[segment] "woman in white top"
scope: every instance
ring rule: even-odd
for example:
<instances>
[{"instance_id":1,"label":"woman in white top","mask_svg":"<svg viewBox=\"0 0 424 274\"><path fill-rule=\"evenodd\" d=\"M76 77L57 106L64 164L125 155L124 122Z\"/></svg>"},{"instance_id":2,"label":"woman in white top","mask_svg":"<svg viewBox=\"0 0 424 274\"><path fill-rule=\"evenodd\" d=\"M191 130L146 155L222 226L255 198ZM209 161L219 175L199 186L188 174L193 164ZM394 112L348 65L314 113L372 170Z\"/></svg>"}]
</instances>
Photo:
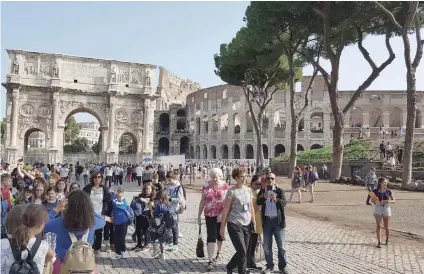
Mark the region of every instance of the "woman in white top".
<instances>
[{"instance_id":1,"label":"woman in white top","mask_svg":"<svg viewBox=\"0 0 424 274\"><path fill-rule=\"evenodd\" d=\"M34 254L33 261L35 262L40 273L43 273L44 265L50 261L54 260L55 254L46 241L37 236L43 231L45 224L48 220L48 213L44 206L32 204L30 205L20 205L12 209L9 213L6 222L6 228L8 232L8 238L1 240L1 274L8 274L15 260L13 255L11 245L14 249L23 250L30 249ZM26 259L28 255L28 251L22 251L21 256L22 259ZM36 243L39 247L35 250L31 250Z\"/></svg>"}]
</instances>

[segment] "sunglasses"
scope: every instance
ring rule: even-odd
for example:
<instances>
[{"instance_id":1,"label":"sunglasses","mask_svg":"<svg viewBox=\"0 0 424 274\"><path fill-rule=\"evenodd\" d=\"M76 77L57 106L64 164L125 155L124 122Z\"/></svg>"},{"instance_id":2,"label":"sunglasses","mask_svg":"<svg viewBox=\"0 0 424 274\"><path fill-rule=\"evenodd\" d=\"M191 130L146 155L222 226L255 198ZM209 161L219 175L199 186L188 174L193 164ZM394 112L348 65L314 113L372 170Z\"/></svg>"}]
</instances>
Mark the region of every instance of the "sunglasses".
<instances>
[{"instance_id":1,"label":"sunglasses","mask_svg":"<svg viewBox=\"0 0 424 274\"><path fill-rule=\"evenodd\" d=\"M98 176L94 176L94 178L102 178L100 175Z\"/></svg>"},{"instance_id":2,"label":"sunglasses","mask_svg":"<svg viewBox=\"0 0 424 274\"><path fill-rule=\"evenodd\" d=\"M272 177L268 177L265 179L270 180L274 180L276 179Z\"/></svg>"}]
</instances>

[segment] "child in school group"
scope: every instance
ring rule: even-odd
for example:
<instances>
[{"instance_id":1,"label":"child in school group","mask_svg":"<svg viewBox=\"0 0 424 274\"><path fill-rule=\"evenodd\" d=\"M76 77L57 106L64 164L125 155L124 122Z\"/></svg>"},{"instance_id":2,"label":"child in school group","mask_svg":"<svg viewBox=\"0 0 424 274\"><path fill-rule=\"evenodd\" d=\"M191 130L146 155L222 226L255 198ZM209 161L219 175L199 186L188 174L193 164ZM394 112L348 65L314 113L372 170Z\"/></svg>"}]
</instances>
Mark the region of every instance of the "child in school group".
<instances>
[{"instance_id":1,"label":"child in school group","mask_svg":"<svg viewBox=\"0 0 424 274\"><path fill-rule=\"evenodd\" d=\"M142 193L135 197L131 203L131 208L133 209L135 217L135 232L137 244L132 250L148 251L151 248L150 243L150 237L148 231L150 224L150 220L152 215L152 209L154 205L155 193L155 189L151 183L148 183L143 186ZM144 238L144 245L142 245L142 238Z\"/></svg>"},{"instance_id":2,"label":"child in school group","mask_svg":"<svg viewBox=\"0 0 424 274\"><path fill-rule=\"evenodd\" d=\"M128 212L129 208L125 197L124 196L124 191L122 187L118 187L112 199L113 210L112 217L111 221L113 222L115 230L114 238L115 244L115 253L113 259L127 258L125 239L127 234L128 226L131 222L131 214L133 213Z\"/></svg>"},{"instance_id":3,"label":"child in school group","mask_svg":"<svg viewBox=\"0 0 424 274\"><path fill-rule=\"evenodd\" d=\"M164 218L169 211L169 199L168 195L166 191L161 191L156 194L155 207L153 212L153 216L150 223L149 232L150 238L153 243L153 249L152 256L163 260L165 259L164 248L164 243L172 242L172 232L170 228L165 224L165 218Z\"/></svg>"}]
</instances>

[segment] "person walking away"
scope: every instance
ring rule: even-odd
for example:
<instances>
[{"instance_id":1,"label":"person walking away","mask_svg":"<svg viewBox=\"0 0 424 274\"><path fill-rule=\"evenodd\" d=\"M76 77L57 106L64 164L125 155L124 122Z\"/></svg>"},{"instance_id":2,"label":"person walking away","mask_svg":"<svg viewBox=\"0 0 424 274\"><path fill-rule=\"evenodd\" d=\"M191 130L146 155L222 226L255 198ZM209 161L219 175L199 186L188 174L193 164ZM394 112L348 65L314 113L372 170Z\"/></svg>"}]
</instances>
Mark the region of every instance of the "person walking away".
<instances>
[{"instance_id":1,"label":"person walking away","mask_svg":"<svg viewBox=\"0 0 424 274\"><path fill-rule=\"evenodd\" d=\"M105 178L105 183L106 185L109 184L109 188L111 188L111 186L113 179L113 170L111 166L109 165L108 164L105 168L104 173L104 175L106 179Z\"/></svg>"},{"instance_id":2,"label":"person walking away","mask_svg":"<svg viewBox=\"0 0 424 274\"><path fill-rule=\"evenodd\" d=\"M184 174L185 174L185 170L182 164L179 164L180 179L179 177L180 182L182 182Z\"/></svg>"},{"instance_id":3,"label":"person walking away","mask_svg":"<svg viewBox=\"0 0 424 274\"><path fill-rule=\"evenodd\" d=\"M247 256L247 268L254 270L261 271L262 269L261 267L257 266L254 260L255 258L256 249L258 242L262 236L262 225L261 206L257 204L257 200L259 192L261 188L262 184L259 176L255 174L252 178L250 187L252 191L254 211L255 211L255 218L254 216L256 226L255 230L251 232L251 236L250 238Z\"/></svg>"},{"instance_id":4,"label":"person walking away","mask_svg":"<svg viewBox=\"0 0 424 274\"><path fill-rule=\"evenodd\" d=\"M381 248L381 223L383 220L386 237L385 245L388 245L389 243L390 230L389 225L391 217L391 211L390 204L394 204L396 202L394 197L392 191L387 188L387 183L388 183L387 179L383 178L379 178L377 188L372 191L374 197L373 200L374 205L374 209L373 213L375 218L376 224L376 232L378 243L376 248Z\"/></svg>"},{"instance_id":5,"label":"person walking away","mask_svg":"<svg viewBox=\"0 0 424 274\"><path fill-rule=\"evenodd\" d=\"M229 187L223 179L222 169L216 168L212 168L209 174L209 179L203 187L202 190L202 194L199 206L198 215L198 224L201 228L201 216L203 211L205 216L207 233L207 249L209 261L208 263L207 270L211 271L215 269L215 263L219 260L219 256L223 243L223 239L220 234L220 230L225 199ZM214 258L215 249L217 245L217 254Z\"/></svg>"},{"instance_id":6,"label":"person walking away","mask_svg":"<svg viewBox=\"0 0 424 274\"><path fill-rule=\"evenodd\" d=\"M118 187L112 201L113 208L113 212L112 216L115 230L114 240L115 246L115 255L111 258L116 259L127 258L125 239L127 234L128 228L129 223L130 225L130 220L127 211L127 204L126 199L124 196L124 191L122 187Z\"/></svg>"},{"instance_id":7,"label":"person walking away","mask_svg":"<svg viewBox=\"0 0 424 274\"><path fill-rule=\"evenodd\" d=\"M227 226L228 233L236 252L226 266L227 274L232 273L233 269L237 267L239 274L245 274L247 271L247 255L250 237L250 232L255 228L254 219L254 209L252 201L252 190L245 185L247 175L244 169L239 168L235 168L232 173L232 177L236 182L235 186L228 190L225 201L224 208L220 230L220 235L223 239L225 235L225 227Z\"/></svg>"},{"instance_id":8,"label":"person walking away","mask_svg":"<svg viewBox=\"0 0 424 274\"><path fill-rule=\"evenodd\" d=\"M287 273L286 266L287 268L287 259L286 252L284 248L285 242L285 228L286 226L284 209L286 205L286 199L284 190L278 187L275 182L275 174L270 173L267 178L268 185L266 189L261 189L258 195L257 204L261 206L261 212L263 224L264 242L264 250L266 262L266 270L262 273L271 273L274 269L272 246L272 237L274 236L278 249L278 267L281 273Z\"/></svg>"},{"instance_id":9,"label":"person walking away","mask_svg":"<svg viewBox=\"0 0 424 274\"><path fill-rule=\"evenodd\" d=\"M380 159L382 162L385 158L386 156L386 147L384 143L384 142L383 140L380 144L379 148L380 150Z\"/></svg>"},{"instance_id":10,"label":"person walking away","mask_svg":"<svg viewBox=\"0 0 424 274\"><path fill-rule=\"evenodd\" d=\"M130 165L128 165L127 170L127 176L126 181L129 182L133 182L132 175L133 171L133 167Z\"/></svg>"},{"instance_id":11,"label":"person walking away","mask_svg":"<svg viewBox=\"0 0 424 274\"><path fill-rule=\"evenodd\" d=\"M291 184L291 194L289 199L289 203L291 203L295 190L298 194L299 200L299 203L302 203L302 196L301 189L302 185L301 181L302 173L301 169L299 167L295 167L295 169L293 173L293 176Z\"/></svg>"},{"instance_id":12,"label":"person walking away","mask_svg":"<svg viewBox=\"0 0 424 274\"><path fill-rule=\"evenodd\" d=\"M148 183L151 183L153 179L153 170L151 166L147 166L142 175L142 178L143 186Z\"/></svg>"},{"instance_id":13,"label":"person walking away","mask_svg":"<svg viewBox=\"0 0 424 274\"><path fill-rule=\"evenodd\" d=\"M80 178L82 173L83 173L84 169L82 165L78 164L80 163L78 162L77 161L75 169L76 181L79 182L80 182Z\"/></svg>"},{"instance_id":14,"label":"person walking away","mask_svg":"<svg viewBox=\"0 0 424 274\"><path fill-rule=\"evenodd\" d=\"M375 168L371 168L364 180L365 182L366 187L368 191L367 194L368 192L366 203L366 205L371 205L370 201L371 197L369 194L371 192L376 188L377 184L377 179L376 172Z\"/></svg>"},{"instance_id":15,"label":"person walking away","mask_svg":"<svg viewBox=\"0 0 424 274\"><path fill-rule=\"evenodd\" d=\"M90 178L90 182L87 186L82 189L88 195L93 207L95 213L99 215L106 216L110 216L112 212L111 194L108 187L104 184L102 175L99 171L94 171ZM100 254L100 250L102 246L102 242L103 230L106 243L105 251L110 251L113 240L114 233L113 232L113 224L107 223L106 225L95 231L94 236L94 241L93 248L98 256ZM106 244L109 239L110 245Z\"/></svg>"},{"instance_id":16,"label":"person walking away","mask_svg":"<svg viewBox=\"0 0 424 274\"><path fill-rule=\"evenodd\" d=\"M136 181L137 179L138 186L141 186L141 182L143 174L143 169L141 165L139 163L135 169L136 175Z\"/></svg>"},{"instance_id":17,"label":"person walking away","mask_svg":"<svg viewBox=\"0 0 424 274\"><path fill-rule=\"evenodd\" d=\"M153 244L153 248L152 255L154 258L158 258L162 260L165 260L164 243L169 239L167 238L172 238L172 232L167 228L163 219L165 215L169 210L169 198L166 190L156 193L155 204L156 204L152 215L151 224L148 230L149 231L149 235Z\"/></svg>"},{"instance_id":18,"label":"person walking away","mask_svg":"<svg viewBox=\"0 0 424 274\"><path fill-rule=\"evenodd\" d=\"M7 238L1 240L1 274L12 273L18 273L17 271L24 269L19 268L18 261L14 254L19 253L23 260L28 259L35 263L36 269L31 268L24 273L34 273L38 270L39 273L43 273L44 265L54 260L55 256L54 250L50 248L48 243L40 237L45 225L49 218L47 210L41 206L32 204L27 206L23 205L15 210L11 210L7 222L10 229L11 237ZM27 257L31 254L31 258Z\"/></svg>"}]
</instances>

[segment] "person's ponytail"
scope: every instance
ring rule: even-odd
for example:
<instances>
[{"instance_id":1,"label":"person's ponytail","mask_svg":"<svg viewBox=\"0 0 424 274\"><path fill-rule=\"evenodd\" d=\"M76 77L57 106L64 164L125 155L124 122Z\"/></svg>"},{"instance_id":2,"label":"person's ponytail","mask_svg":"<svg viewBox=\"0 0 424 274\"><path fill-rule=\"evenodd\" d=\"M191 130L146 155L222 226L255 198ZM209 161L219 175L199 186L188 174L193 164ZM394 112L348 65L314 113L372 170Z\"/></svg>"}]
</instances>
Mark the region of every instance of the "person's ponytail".
<instances>
[{"instance_id":1,"label":"person's ponytail","mask_svg":"<svg viewBox=\"0 0 424 274\"><path fill-rule=\"evenodd\" d=\"M12 237L13 237L18 248L18 249L22 250L27 248L28 243L30 239L29 238L29 230L27 226L23 224L22 224L12 233Z\"/></svg>"}]
</instances>

